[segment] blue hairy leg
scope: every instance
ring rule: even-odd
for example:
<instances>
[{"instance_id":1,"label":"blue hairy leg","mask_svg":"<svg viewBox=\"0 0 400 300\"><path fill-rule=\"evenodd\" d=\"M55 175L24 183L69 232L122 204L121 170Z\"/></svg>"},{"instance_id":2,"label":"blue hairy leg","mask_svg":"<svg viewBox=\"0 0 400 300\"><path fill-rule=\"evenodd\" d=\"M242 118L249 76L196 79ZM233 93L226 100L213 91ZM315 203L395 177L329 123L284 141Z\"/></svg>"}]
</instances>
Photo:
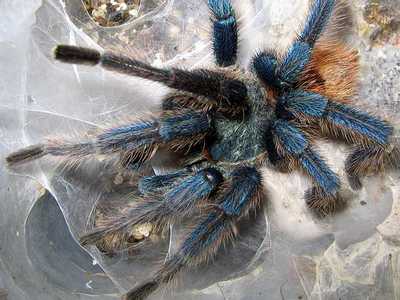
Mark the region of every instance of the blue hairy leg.
<instances>
[{"instance_id":1,"label":"blue hairy leg","mask_svg":"<svg viewBox=\"0 0 400 300\"><path fill-rule=\"evenodd\" d=\"M289 115L293 118L300 121L318 121L321 129L322 134L326 134L333 137L343 139L348 142L354 144L362 144L375 143L381 145L387 145L394 129L388 123L348 105L339 103L332 101L325 97L316 93L299 90L286 93L278 99L277 110L278 118L282 115Z\"/></svg>"},{"instance_id":2,"label":"blue hairy leg","mask_svg":"<svg viewBox=\"0 0 400 300\"><path fill-rule=\"evenodd\" d=\"M278 76L278 70L280 63L277 58L275 54L267 51L258 53L254 58L253 57L252 66L258 77L267 85L279 88L285 85Z\"/></svg>"},{"instance_id":3,"label":"blue hairy leg","mask_svg":"<svg viewBox=\"0 0 400 300\"><path fill-rule=\"evenodd\" d=\"M325 28L331 16L335 6L337 0L314 0L306 21L303 31L299 35L299 40L308 43L312 48L315 43Z\"/></svg>"},{"instance_id":4,"label":"blue hairy leg","mask_svg":"<svg viewBox=\"0 0 400 300\"><path fill-rule=\"evenodd\" d=\"M350 142L357 144L363 143L364 140L382 145L386 145L389 143L389 139L393 131L393 127L386 122L379 119L359 110L346 105L330 101L327 110L326 115L323 121L325 126L321 126L328 133L336 137L343 138Z\"/></svg>"},{"instance_id":5,"label":"blue hairy leg","mask_svg":"<svg viewBox=\"0 0 400 300\"><path fill-rule=\"evenodd\" d=\"M272 136L274 136L274 145L278 154L282 157L286 157L291 159L307 174L311 177L316 186L305 194L305 199L307 203L317 214L324 215L333 212L328 210L337 207L336 203L340 201L338 193L340 188L340 181L338 177L329 167L325 162L311 147L306 137L303 132L290 122L280 119L278 119L273 125L271 129Z\"/></svg>"},{"instance_id":6,"label":"blue hairy leg","mask_svg":"<svg viewBox=\"0 0 400 300\"><path fill-rule=\"evenodd\" d=\"M278 61L278 58L273 53L266 51L259 53L253 58L252 65L257 75L266 85L274 87L278 89L283 89L295 85L300 75L304 70L310 59L311 55L311 49L308 44L297 40L290 48L282 61Z\"/></svg>"},{"instance_id":7,"label":"blue hairy leg","mask_svg":"<svg viewBox=\"0 0 400 300\"><path fill-rule=\"evenodd\" d=\"M297 160L300 166L314 181L319 186L326 192L330 194L335 194L338 190L340 186L339 180L336 174L328 167L324 161L316 152L312 150L306 136L295 125L290 123L290 122L279 119L274 123L272 130L275 136L275 144L279 152L284 155L288 155Z\"/></svg>"},{"instance_id":8,"label":"blue hairy leg","mask_svg":"<svg viewBox=\"0 0 400 300\"><path fill-rule=\"evenodd\" d=\"M309 44L301 41L295 41L288 51L286 55L283 59L278 72L278 76L282 82L289 86L292 86L296 84L301 74L310 60L312 50Z\"/></svg>"},{"instance_id":9,"label":"blue hairy leg","mask_svg":"<svg viewBox=\"0 0 400 300\"><path fill-rule=\"evenodd\" d=\"M287 116L291 119L295 118L296 119L319 118L323 117L325 113L328 104L328 100L324 97L318 94L306 91L298 90L294 90L284 94L278 98L277 103L276 112L278 117Z\"/></svg>"},{"instance_id":10,"label":"blue hairy leg","mask_svg":"<svg viewBox=\"0 0 400 300\"><path fill-rule=\"evenodd\" d=\"M157 273L149 280L130 291L125 295L124 299L128 300L139 299L143 299L156 290L161 284L165 284L172 280L175 275L183 268L187 266L195 265L206 262L216 254L221 245L233 239L236 234L235 223L252 209L256 208L259 204L262 182L261 176L256 169L249 167L241 167L232 172L229 186L221 195L217 200L219 206L211 208L209 213L202 218L195 227L193 231L189 234L175 254L168 259Z\"/></svg>"},{"instance_id":11,"label":"blue hairy leg","mask_svg":"<svg viewBox=\"0 0 400 300\"><path fill-rule=\"evenodd\" d=\"M335 6L335 0L314 0L306 21L304 29L300 34L298 38L289 49L281 64L278 74L282 81L292 86L296 84L301 74L310 60L313 47L327 24Z\"/></svg>"},{"instance_id":12,"label":"blue hairy leg","mask_svg":"<svg viewBox=\"0 0 400 300\"><path fill-rule=\"evenodd\" d=\"M296 90L287 93L278 98L276 110L278 117L286 117L302 124L305 122L316 124L320 130L320 134L342 140L351 144L357 145L357 147L348 157L346 163L346 170L350 184L353 189L361 189L361 177L384 170L385 167L395 165L398 154L397 148L391 149L390 143L390 139L393 133L393 127L386 122L359 110L348 105L335 102L321 95L311 92ZM317 195L322 195L323 191L314 190L309 192L307 198L312 202L310 199L318 199Z\"/></svg>"},{"instance_id":13,"label":"blue hairy leg","mask_svg":"<svg viewBox=\"0 0 400 300\"><path fill-rule=\"evenodd\" d=\"M198 112L190 110L177 112L166 112L161 116L159 120L141 121L141 120L131 124L106 130L88 141L75 143L64 141L51 141L47 144L42 144L29 147L16 152L7 157L7 162L11 165L33 160L46 155L55 156L64 156L72 158L80 159L89 155L105 155L115 153L121 153L121 158L125 164L141 162L150 158L154 152L154 148L161 144L165 144L173 148L182 148L196 143L203 139L212 129L210 116L204 112Z\"/></svg>"},{"instance_id":14,"label":"blue hairy leg","mask_svg":"<svg viewBox=\"0 0 400 300\"><path fill-rule=\"evenodd\" d=\"M253 60L253 66L258 77L267 84L277 88L281 88L293 86L298 82L300 76L309 62L311 58L312 51L315 43L323 31L333 11L335 4L335 0L315 0L307 17L304 29L299 35L287 52L283 59L278 63L276 57L267 51L257 54Z\"/></svg>"},{"instance_id":15,"label":"blue hairy leg","mask_svg":"<svg viewBox=\"0 0 400 300\"><path fill-rule=\"evenodd\" d=\"M189 113L178 113L173 111L161 119L159 131L159 134L163 142L168 142L178 138L189 138L197 134L207 133L211 128L211 119L209 115L203 112L195 112L193 111Z\"/></svg>"},{"instance_id":16,"label":"blue hairy leg","mask_svg":"<svg viewBox=\"0 0 400 300\"><path fill-rule=\"evenodd\" d=\"M208 5L213 15L212 21L213 23L213 47L217 65L225 67L235 64L237 58L238 38L238 26L234 10L230 0L208 0Z\"/></svg>"},{"instance_id":17,"label":"blue hairy leg","mask_svg":"<svg viewBox=\"0 0 400 300\"><path fill-rule=\"evenodd\" d=\"M108 235L119 232L128 232L135 225L147 223L151 223L157 227L161 228L173 221L184 217L193 213L196 207L210 196L212 192L216 190L223 178L220 172L213 168L206 168L192 175L180 177L184 172L174 174L170 176L166 175L160 176L151 176L151 181L159 183L164 187L164 190L155 191L142 199L137 199L135 206L129 209L117 218L109 220L103 225L98 227L81 237L80 241L82 245L95 244Z\"/></svg>"},{"instance_id":18,"label":"blue hairy leg","mask_svg":"<svg viewBox=\"0 0 400 300\"><path fill-rule=\"evenodd\" d=\"M158 175L142 177L138 183L138 188L140 192L144 195L162 191L171 186L179 179L188 176L191 172L185 169L173 173L169 173L164 175Z\"/></svg>"}]
</instances>

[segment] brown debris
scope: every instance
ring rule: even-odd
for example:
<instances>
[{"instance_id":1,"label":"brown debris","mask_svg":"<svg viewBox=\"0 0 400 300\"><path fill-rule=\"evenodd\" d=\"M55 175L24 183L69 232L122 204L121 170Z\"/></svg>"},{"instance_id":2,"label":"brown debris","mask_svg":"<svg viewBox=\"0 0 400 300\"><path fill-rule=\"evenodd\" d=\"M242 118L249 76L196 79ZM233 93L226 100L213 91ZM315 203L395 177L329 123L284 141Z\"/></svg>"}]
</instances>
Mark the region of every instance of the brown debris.
<instances>
[{"instance_id":1,"label":"brown debris","mask_svg":"<svg viewBox=\"0 0 400 300\"><path fill-rule=\"evenodd\" d=\"M391 0L370 0L366 6L363 15L364 15L364 19L371 27L369 38L371 42L375 44L382 45L386 43L397 44L397 42L400 47L400 2Z\"/></svg>"},{"instance_id":2,"label":"brown debris","mask_svg":"<svg viewBox=\"0 0 400 300\"><path fill-rule=\"evenodd\" d=\"M84 4L86 9L95 22L101 26L108 27L116 26L121 25L129 21L129 20L137 18L139 15L139 11L141 0L84 0Z\"/></svg>"}]
</instances>

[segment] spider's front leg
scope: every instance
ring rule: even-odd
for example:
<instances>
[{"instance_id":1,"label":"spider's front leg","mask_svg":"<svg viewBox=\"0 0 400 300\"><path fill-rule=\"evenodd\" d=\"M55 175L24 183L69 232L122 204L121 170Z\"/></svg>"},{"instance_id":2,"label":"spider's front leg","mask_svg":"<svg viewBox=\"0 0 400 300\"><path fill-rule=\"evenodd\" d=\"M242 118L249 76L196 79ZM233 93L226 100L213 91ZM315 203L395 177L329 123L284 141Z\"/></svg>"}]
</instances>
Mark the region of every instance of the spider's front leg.
<instances>
[{"instance_id":1,"label":"spider's front leg","mask_svg":"<svg viewBox=\"0 0 400 300\"><path fill-rule=\"evenodd\" d=\"M216 203L211 206L208 211L195 226L193 231L189 233L175 254L168 258L159 271L150 279L127 293L124 297L125 300L137 300L144 299L160 287L160 285L169 283L180 270L185 267L192 266L206 262L214 257L220 246L232 240L237 234L235 224L252 210L259 207L262 193L262 181L260 173L255 169L251 167L242 167L233 171L230 179L226 187L221 191L220 196L216 198Z\"/></svg>"},{"instance_id":2,"label":"spider's front leg","mask_svg":"<svg viewBox=\"0 0 400 300\"><path fill-rule=\"evenodd\" d=\"M332 213L342 208L344 204L339 194L340 185L340 181L337 175L333 172L316 151L313 150L306 135L297 127L295 123L282 119L278 119L273 124L269 130L267 135L268 151L270 158L278 156L281 160L288 160L292 162L292 169L299 168L311 177L316 186L306 192L305 199L308 206L319 216L324 216Z\"/></svg>"}]
</instances>

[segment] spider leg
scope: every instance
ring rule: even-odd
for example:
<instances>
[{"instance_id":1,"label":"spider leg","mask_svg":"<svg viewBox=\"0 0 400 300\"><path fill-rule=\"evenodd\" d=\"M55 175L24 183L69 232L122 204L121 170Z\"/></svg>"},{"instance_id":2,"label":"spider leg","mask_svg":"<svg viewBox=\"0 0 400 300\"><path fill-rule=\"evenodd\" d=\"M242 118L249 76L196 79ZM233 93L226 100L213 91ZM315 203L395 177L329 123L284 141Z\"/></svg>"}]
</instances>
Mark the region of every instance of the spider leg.
<instances>
[{"instance_id":1,"label":"spider leg","mask_svg":"<svg viewBox=\"0 0 400 300\"><path fill-rule=\"evenodd\" d=\"M287 53L284 57L278 70L277 71L277 75L282 86L294 86L297 82L301 74L310 60L312 51L311 45L306 42L302 41L295 41L289 49Z\"/></svg>"},{"instance_id":2,"label":"spider leg","mask_svg":"<svg viewBox=\"0 0 400 300\"><path fill-rule=\"evenodd\" d=\"M282 81L292 85L296 84L301 74L310 60L313 47L323 31L331 16L335 6L335 0L314 0L306 21L303 31L299 34L298 38L289 49L281 64L279 71L279 76Z\"/></svg>"},{"instance_id":3,"label":"spider leg","mask_svg":"<svg viewBox=\"0 0 400 300\"><path fill-rule=\"evenodd\" d=\"M141 178L138 183L138 188L140 192L144 195L150 195L159 192L163 192L167 188L171 186L175 183L181 178L184 178L192 174L189 169L184 169L176 172L163 175L146 176Z\"/></svg>"},{"instance_id":4,"label":"spider leg","mask_svg":"<svg viewBox=\"0 0 400 300\"><path fill-rule=\"evenodd\" d=\"M387 168L400 168L400 149L396 146L391 146L383 147L376 145L369 145L367 146L357 146L351 154L347 158L345 164L345 168L350 185L354 190L358 190L362 188L361 178L365 177L366 175L373 174L377 172L383 172Z\"/></svg>"},{"instance_id":5,"label":"spider leg","mask_svg":"<svg viewBox=\"0 0 400 300\"><path fill-rule=\"evenodd\" d=\"M95 244L107 236L113 234L120 232L128 231L134 226L140 224L150 223L161 229L175 220L191 214L195 208L211 195L223 180L221 173L213 168L206 168L192 175L184 176L187 172L183 171L168 175L146 177L138 184L150 188L157 188L150 193L146 189L147 195L135 201L136 205L124 212L122 216L110 220L81 237L80 241L82 245ZM162 190L156 193L158 188Z\"/></svg>"},{"instance_id":6,"label":"spider leg","mask_svg":"<svg viewBox=\"0 0 400 300\"><path fill-rule=\"evenodd\" d=\"M314 0L313 4L308 15L304 28L287 52L279 64L275 55L267 51L257 54L253 60L253 66L258 76L264 83L279 88L292 86L296 84L308 63L309 63L314 45L323 31L332 13L335 6L335 0Z\"/></svg>"},{"instance_id":7,"label":"spider leg","mask_svg":"<svg viewBox=\"0 0 400 300\"><path fill-rule=\"evenodd\" d=\"M55 59L66 63L79 64L100 65L105 69L161 83L169 87L177 90L184 91L211 98L218 102L221 106L232 105L243 105L247 96L247 89L244 83L235 79L227 78L224 74L204 69L189 71L175 68L169 69L156 68L132 58L121 55L111 52L106 52L102 54L96 50L92 49L66 45L59 45L54 49Z\"/></svg>"},{"instance_id":8,"label":"spider leg","mask_svg":"<svg viewBox=\"0 0 400 300\"><path fill-rule=\"evenodd\" d=\"M388 123L368 114L348 105L335 102L327 98L315 93L303 91L293 91L278 99L278 105L284 113L281 114L289 115L297 120L318 123L320 132L325 135L346 141L347 143L358 145L355 151L347 157L346 169L350 183L355 190L361 188L360 176L370 173L373 168L377 171L382 170L385 165L392 164L396 155L397 151L390 151L390 141L393 131L393 127Z\"/></svg>"},{"instance_id":9,"label":"spider leg","mask_svg":"<svg viewBox=\"0 0 400 300\"><path fill-rule=\"evenodd\" d=\"M9 155L6 159L9 165L13 165L36 159L46 155L55 156L64 156L68 158L80 159L90 155L107 155L115 153L121 154L121 161L125 164L140 162L150 159L159 145L165 144L172 149L179 149L183 147L189 147L197 142L201 141L205 136L212 129L211 118L206 112L198 112L191 110L186 110L182 112L164 112L158 120L139 121L122 127L112 128L101 133L90 140L82 142L74 143L54 141L50 141L46 144L40 144L23 149Z\"/></svg>"},{"instance_id":10,"label":"spider leg","mask_svg":"<svg viewBox=\"0 0 400 300\"><path fill-rule=\"evenodd\" d=\"M309 121L318 120L323 134L337 138L343 139L349 143L354 144L361 144L368 145L372 143L382 145L387 145L394 128L386 122L346 104L338 103L318 94L311 92L297 90L288 93L278 100L278 105L282 115L285 114L303 121Z\"/></svg>"},{"instance_id":11,"label":"spider leg","mask_svg":"<svg viewBox=\"0 0 400 300\"><path fill-rule=\"evenodd\" d=\"M200 264L206 262L214 257L221 245L226 243L233 239L236 235L235 223L241 218L248 214L249 211L259 206L262 187L261 176L259 172L255 169L250 167L242 167L233 171L230 182L228 186L217 200L219 204L213 207L197 224L192 232L185 239L177 252L168 259L157 273L150 279L127 293L124 297L125 300L144 299L160 287L160 285L169 283L177 273L184 267Z\"/></svg>"},{"instance_id":12,"label":"spider leg","mask_svg":"<svg viewBox=\"0 0 400 300\"><path fill-rule=\"evenodd\" d=\"M337 0L314 0L312 6L308 15L306 21L303 31L299 35L298 40L305 42L311 46L309 47L313 47L318 39L325 28L332 14L336 4Z\"/></svg>"},{"instance_id":13,"label":"spider leg","mask_svg":"<svg viewBox=\"0 0 400 300\"><path fill-rule=\"evenodd\" d=\"M324 132L330 135L343 138L350 143L367 145L372 142L383 146L388 144L394 128L386 122L350 106L330 101L329 100L325 118L321 121L321 126Z\"/></svg>"},{"instance_id":14,"label":"spider leg","mask_svg":"<svg viewBox=\"0 0 400 300\"><path fill-rule=\"evenodd\" d=\"M301 130L296 127L293 123L279 118L273 125L269 134L273 136L274 144L276 148L276 152L282 156L286 156L295 161L298 167L311 177L316 187L306 193L306 202L310 207L315 209L318 214L324 215L331 212L327 208L335 208L340 201L338 193L340 186L340 181L337 175L332 171L319 154L312 149L307 138Z\"/></svg>"},{"instance_id":15,"label":"spider leg","mask_svg":"<svg viewBox=\"0 0 400 300\"><path fill-rule=\"evenodd\" d=\"M346 206L346 202L339 195L335 195L328 193L318 186L315 186L306 191L305 196L305 200L307 205L318 217L322 218L333 213L334 212L338 212L342 210Z\"/></svg>"},{"instance_id":16,"label":"spider leg","mask_svg":"<svg viewBox=\"0 0 400 300\"><path fill-rule=\"evenodd\" d=\"M208 0L208 5L213 15L212 21L213 23L213 48L216 62L219 66L226 67L235 64L237 58L238 42L238 26L234 10L230 0Z\"/></svg>"},{"instance_id":17,"label":"spider leg","mask_svg":"<svg viewBox=\"0 0 400 300\"><path fill-rule=\"evenodd\" d=\"M259 53L253 58L252 62L252 66L257 75L263 83L264 82L266 85L281 88L285 86L285 83L279 78L278 73L279 66L280 62L278 60L277 55L270 51L264 51Z\"/></svg>"}]
</instances>

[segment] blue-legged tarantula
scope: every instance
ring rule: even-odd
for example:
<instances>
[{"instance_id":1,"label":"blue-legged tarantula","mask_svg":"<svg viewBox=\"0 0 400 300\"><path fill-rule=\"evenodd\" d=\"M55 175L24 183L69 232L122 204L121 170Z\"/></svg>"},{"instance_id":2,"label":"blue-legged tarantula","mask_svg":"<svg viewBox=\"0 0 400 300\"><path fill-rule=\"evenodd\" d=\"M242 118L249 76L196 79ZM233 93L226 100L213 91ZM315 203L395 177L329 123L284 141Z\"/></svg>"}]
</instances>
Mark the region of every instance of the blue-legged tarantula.
<instances>
[{"instance_id":1,"label":"blue-legged tarantula","mask_svg":"<svg viewBox=\"0 0 400 300\"><path fill-rule=\"evenodd\" d=\"M162 285L168 283L182 268L203 263L214 257L221 245L233 239L238 234L234 224L262 205L262 177L260 171L261 166L270 166L282 172L300 170L312 179L313 185L305 194L305 202L319 217L331 213L345 204L339 195L340 179L313 148L313 143L317 138L326 137L352 145L354 149L347 158L345 166L352 189L360 189L362 176L379 171L398 162L399 149L390 145L393 129L390 124L348 105L355 92L357 82L358 60L356 53L332 37L326 38L323 33L337 4L335 0L314 0L304 26L285 54L279 56L273 51L261 51L251 60L250 73L235 67L238 49L238 25L235 12L229 0L207 0L212 14L213 49L217 68L192 70L156 68L135 59L111 52L100 53L96 50L59 44L55 50L55 59L72 64L100 65L105 69L162 83L173 90L162 100L162 109L154 117L106 130L90 139L77 143L50 142L20 150L6 157L10 166L47 155L80 158L89 156L118 154L122 167L139 166L150 161L160 147L176 152L186 159L182 169L170 174L143 177L138 184L141 195L134 206L96 227L80 239L83 245L96 244L109 235L130 230L134 226L146 223L154 224L157 229L192 215L200 216L193 229L182 242L175 254L169 256L156 274L124 295L124 299L144 299Z\"/></svg>"}]
</instances>

